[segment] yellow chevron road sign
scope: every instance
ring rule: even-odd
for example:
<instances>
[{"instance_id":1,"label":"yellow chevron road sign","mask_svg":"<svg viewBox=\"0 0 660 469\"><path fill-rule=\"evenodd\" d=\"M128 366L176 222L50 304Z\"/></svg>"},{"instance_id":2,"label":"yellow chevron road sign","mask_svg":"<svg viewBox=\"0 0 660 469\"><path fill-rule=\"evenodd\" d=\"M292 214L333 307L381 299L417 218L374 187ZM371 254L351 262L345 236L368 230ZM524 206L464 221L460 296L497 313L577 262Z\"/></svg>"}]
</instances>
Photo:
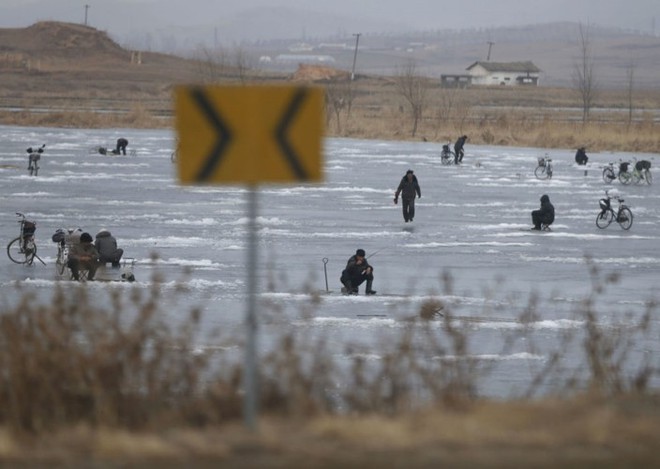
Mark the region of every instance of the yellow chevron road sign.
<instances>
[{"instance_id":1,"label":"yellow chevron road sign","mask_svg":"<svg viewBox=\"0 0 660 469\"><path fill-rule=\"evenodd\" d=\"M243 183L313 181L322 181L322 135L324 123L323 91L319 88L291 86L181 86L175 90L176 128L179 140L178 153L178 172L180 181L185 184Z\"/></svg>"}]
</instances>

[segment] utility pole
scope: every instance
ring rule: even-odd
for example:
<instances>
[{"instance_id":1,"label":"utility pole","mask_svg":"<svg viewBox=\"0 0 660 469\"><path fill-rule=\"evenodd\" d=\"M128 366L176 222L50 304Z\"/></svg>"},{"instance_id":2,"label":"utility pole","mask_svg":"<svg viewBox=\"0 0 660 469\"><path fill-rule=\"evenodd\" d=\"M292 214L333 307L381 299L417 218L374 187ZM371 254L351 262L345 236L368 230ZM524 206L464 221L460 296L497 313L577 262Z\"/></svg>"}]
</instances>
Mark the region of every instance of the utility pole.
<instances>
[{"instance_id":1,"label":"utility pole","mask_svg":"<svg viewBox=\"0 0 660 469\"><path fill-rule=\"evenodd\" d=\"M361 34L362 33L356 33L352 35L356 37L355 49L351 75L351 81L355 80L354 79L355 73L355 69L357 54L358 50L359 38Z\"/></svg>"},{"instance_id":2,"label":"utility pole","mask_svg":"<svg viewBox=\"0 0 660 469\"><path fill-rule=\"evenodd\" d=\"M89 4L85 4L84 7L85 9L84 24L86 27L88 24L88 10L90 6Z\"/></svg>"},{"instance_id":3,"label":"utility pole","mask_svg":"<svg viewBox=\"0 0 660 469\"><path fill-rule=\"evenodd\" d=\"M486 61L490 61L492 45L493 47L494 43L495 42L489 41L487 42L488 46L489 44L487 57Z\"/></svg>"}]
</instances>

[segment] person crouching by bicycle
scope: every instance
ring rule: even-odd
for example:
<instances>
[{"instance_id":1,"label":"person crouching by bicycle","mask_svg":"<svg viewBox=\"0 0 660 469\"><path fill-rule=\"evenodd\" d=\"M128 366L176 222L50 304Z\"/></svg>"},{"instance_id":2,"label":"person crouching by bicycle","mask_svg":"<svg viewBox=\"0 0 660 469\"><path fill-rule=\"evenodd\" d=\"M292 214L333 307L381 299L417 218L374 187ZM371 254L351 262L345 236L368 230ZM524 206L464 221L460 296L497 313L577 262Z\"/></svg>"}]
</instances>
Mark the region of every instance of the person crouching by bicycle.
<instances>
[{"instance_id":1,"label":"person crouching by bicycle","mask_svg":"<svg viewBox=\"0 0 660 469\"><path fill-rule=\"evenodd\" d=\"M578 148L576 153L575 156L575 160L578 165L586 165L588 161L588 158L586 154L586 150L585 147L582 147Z\"/></svg>"},{"instance_id":2,"label":"person crouching by bicycle","mask_svg":"<svg viewBox=\"0 0 660 469\"><path fill-rule=\"evenodd\" d=\"M553 205L550 201L549 196L544 194L540 199L541 205L539 210L535 210L531 212L533 226L532 230L541 230L542 225L550 226L554 221L555 217L555 210Z\"/></svg>"},{"instance_id":3,"label":"person crouching by bicycle","mask_svg":"<svg viewBox=\"0 0 660 469\"><path fill-rule=\"evenodd\" d=\"M101 229L96 235L95 240L95 247L99 254L99 263L104 265L107 263L111 263L112 267L116 268L120 266L120 261L124 251L120 248L117 248L117 243L116 238L112 236L111 232L105 229Z\"/></svg>"},{"instance_id":4,"label":"person crouching by bicycle","mask_svg":"<svg viewBox=\"0 0 660 469\"><path fill-rule=\"evenodd\" d=\"M93 280L98 266L98 261L99 255L96 249L92 243L93 239L89 233L84 232L80 236L80 243L72 245L69 252L67 265L71 271L73 279L77 281L80 279L79 274L80 270L83 269L88 271L87 280Z\"/></svg>"},{"instance_id":5,"label":"person crouching by bicycle","mask_svg":"<svg viewBox=\"0 0 660 469\"><path fill-rule=\"evenodd\" d=\"M416 177L414 174L413 170L409 169L401 180L394 197L394 203L398 205L398 200L399 194L401 194L402 200L403 217L405 222L412 222L415 214L415 197L416 195L421 198L421 190Z\"/></svg>"},{"instance_id":6,"label":"person crouching by bicycle","mask_svg":"<svg viewBox=\"0 0 660 469\"><path fill-rule=\"evenodd\" d=\"M453 163L458 164L462 163L463 155L464 157L464 152L463 148L465 143L468 138L467 135L463 135L458 138L454 145L455 161Z\"/></svg>"},{"instance_id":7,"label":"person crouching by bicycle","mask_svg":"<svg viewBox=\"0 0 660 469\"><path fill-rule=\"evenodd\" d=\"M366 295L373 295L377 292L371 288L374 279L373 274L373 267L367 262L365 250L361 249L357 249L355 254L348 259L346 267L342 272L340 280L343 285L342 289L342 293L352 295L357 295L359 286L366 280Z\"/></svg>"}]
</instances>

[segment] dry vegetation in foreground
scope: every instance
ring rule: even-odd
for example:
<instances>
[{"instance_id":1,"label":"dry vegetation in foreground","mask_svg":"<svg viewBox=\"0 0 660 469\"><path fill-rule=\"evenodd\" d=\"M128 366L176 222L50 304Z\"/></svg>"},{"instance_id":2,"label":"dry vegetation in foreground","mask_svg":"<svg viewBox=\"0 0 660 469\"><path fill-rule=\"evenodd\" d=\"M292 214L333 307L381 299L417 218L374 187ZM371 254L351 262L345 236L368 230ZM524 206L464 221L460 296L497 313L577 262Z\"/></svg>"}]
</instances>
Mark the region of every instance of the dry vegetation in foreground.
<instances>
[{"instance_id":1,"label":"dry vegetation in foreground","mask_svg":"<svg viewBox=\"0 0 660 469\"><path fill-rule=\"evenodd\" d=\"M660 458L656 445L660 424L660 396L648 384L659 375L657 356L629 366L630 352L635 342L658 336L651 318L658 312L655 303L649 302L645 314L618 327L600 324L594 307L599 291L619 279L602 275L592 266L593 291L574 312L584 328L566 336L538 371L526 395L503 403L478 398L477 380L491 369L474 358L469 349L470 326L452 315L452 306L435 299L420 306L396 340L382 344L381 361L367 361L358 349L345 351L354 360L350 366L341 366L322 343L311 340L298 328L283 332L278 345L261 360L260 431L251 432L241 425L241 365L226 359L226 348L241 347L240 338L224 337L220 329L201 336L199 311L191 311L180 324L171 324L159 313L163 300L158 277L149 291L108 291L111 300L105 308L84 287L58 288L46 305L19 289L22 300L15 308L4 306L0 316L0 463L25 465L117 467L189 466L268 467L418 467L444 465L455 467L585 467L658 466ZM521 327L510 339L525 337L533 351L531 331L541 309L540 299L532 295L526 304L501 306L519 310ZM581 344L583 366L566 375L565 352L573 344ZM560 395L534 400L539 385L550 382ZM321 299L310 293L309 303L302 307L301 317L307 317ZM278 304L264 304L263 316L279 317ZM445 293L451 295L451 279L446 279ZM200 350L199 342L213 345ZM169 310L177 306L170 299Z\"/></svg>"}]
</instances>

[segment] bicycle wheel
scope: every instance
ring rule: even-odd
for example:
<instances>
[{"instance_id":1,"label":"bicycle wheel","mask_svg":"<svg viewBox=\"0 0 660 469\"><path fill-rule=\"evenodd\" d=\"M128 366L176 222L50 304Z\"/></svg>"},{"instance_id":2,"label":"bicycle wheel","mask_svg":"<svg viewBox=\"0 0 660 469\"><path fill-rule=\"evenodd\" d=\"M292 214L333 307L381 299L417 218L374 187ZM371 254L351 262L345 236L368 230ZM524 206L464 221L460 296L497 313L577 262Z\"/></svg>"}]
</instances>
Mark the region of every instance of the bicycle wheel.
<instances>
[{"instance_id":1,"label":"bicycle wheel","mask_svg":"<svg viewBox=\"0 0 660 469\"><path fill-rule=\"evenodd\" d=\"M650 185L652 184L652 175L650 171L650 170L646 169L644 173L647 184Z\"/></svg>"},{"instance_id":2,"label":"bicycle wheel","mask_svg":"<svg viewBox=\"0 0 660 469\"><path fill-rule=\"evenodd\" d=\"M547 179L549 176L545 166L537 166L534 172L535 175L537 179L542 179L540 180Z\"/></svg>"},{"instance_id":3,"label":"bicycle wheel","mask_svg":"<svg viewBox=\"0 0 660 469\"><path fill-rule=\"evenodd\" d=\"M454 160L455 160L455 156L454 152L450 151L448 152L443 152L441 155L441 163L444 165L448 165L453 164Z\"/></svg>"},{"instance_id":4,"label":"bicycle wheel","mask_svg":"<svg viewBox=\"0 0 660 469\"><path fill-rule=\"evenodd\" d=\"M626 185L630 184L632 180L632 174L628 171L624 172L620 172L618 177L621 184Z\"/></svg>"},{"instance_id":5,"label":"bicycle wheel","mask_svg":"<svg viewBox=\"0 0 660 469\"><path fill-rule=\"evenodd\" d=\"M604 182L610 184L616 177L612 168L607 167L603 170L602 177Z\"/></svg>"},{"instance_id":6,"label":"bicycle wheel","mask_svg":"<svg viewBox=\"0 0 660 469\"><path fill-rule=\"evenodd\" d=\"M24 252L25 258L25 264L32 265L33 262L36 255L37 248L33 238L31 237L26 240Z\"/></svg>"},{"instance_id":7,"label":"bicycle wheel","mask_svg":"<svg viewBox=\"0 0 660 469\"><path fill-rule=\"evenodd\" d=\"M7 254L10 260L15 263L20 264L24 264L26 261L26 257L25 252L22 248L22 241L21 237L18 237L13 240L7 245Z\"/></svg>"},{"instance_id":8,"label":"bicycle wheel","mask_svg":"<svg viewBox=\"0 0 660 469\"><path fill-rule=\"evenodd\" d=\"M596 220L596 224L598 228L603 229L610 225L614 218L614 214L611 210L607 210L607 211L599 213L597 216Z\"/></svg>"},{"instance_id":9,"label":"bicycle wheel","mask_svg":"<svg viewBox=\"0 0 660 469\"><path fill-rule=\"evenodd\" d=\"M617 221L621 227L621 228L625 230L629 230L633 223L633 215L631 211L628 207L623 206L619 211L617 217Z\"/></svg>"},{"instance_id":10,"label":"bicycle wheel","mask_svg":"<svg viewBox=\"0 0 660 469\"><path fill-rule=\"evenodd\" d=\"M61 249L58 249L58 254L56 262L56 271L59 276L63 275L67 265L67 257L65 252L63 248L59 248Z\"/></svg>"},{"instance_id":11,"label":"bicycle wheel","mask_svg":"<svg viewBox=\"0 0 660 469\"><path fill-rule=\"evenodd\" d=\"M643 176L639 171L635 170L632 174L632 181L635 185L639 184L644 180Z\"/></svg>"}]
</instances>

